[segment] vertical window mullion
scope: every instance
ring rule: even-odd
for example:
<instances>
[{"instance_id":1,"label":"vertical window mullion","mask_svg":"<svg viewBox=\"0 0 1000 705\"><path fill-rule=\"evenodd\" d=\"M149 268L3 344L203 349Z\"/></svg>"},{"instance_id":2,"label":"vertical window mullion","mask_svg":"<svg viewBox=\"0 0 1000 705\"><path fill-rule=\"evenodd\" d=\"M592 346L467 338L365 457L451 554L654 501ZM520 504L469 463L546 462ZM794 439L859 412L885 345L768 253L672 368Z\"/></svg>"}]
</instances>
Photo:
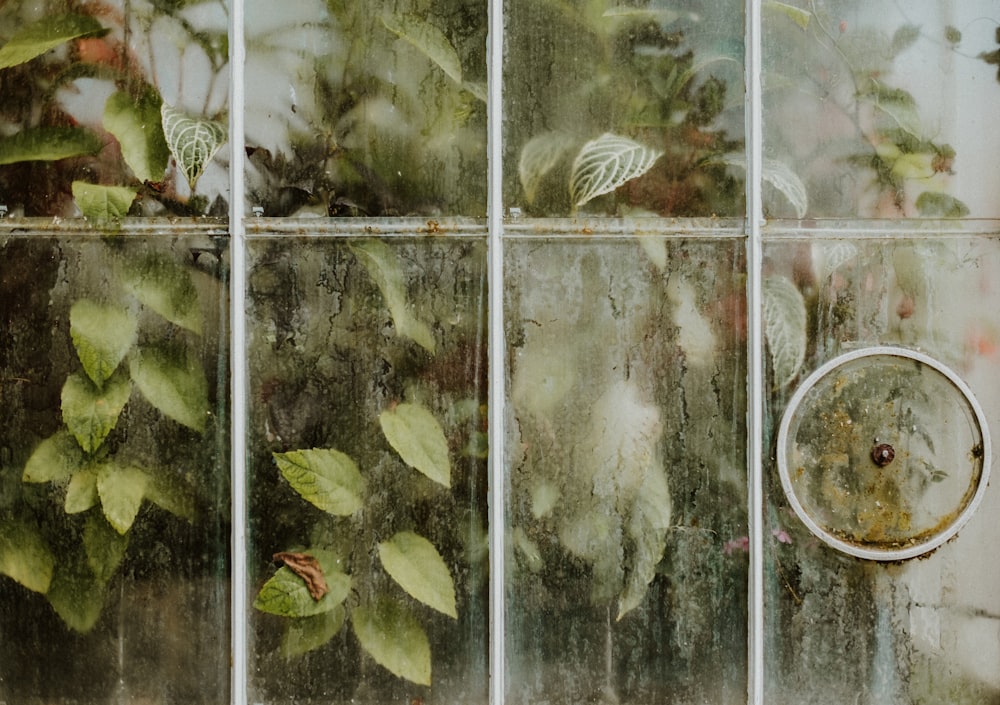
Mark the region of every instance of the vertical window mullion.
<instances>
[{"instance_id":1,"label":"vertical window mullion","mask_svg":"<svg viewBox=\"0 0 1000 705\"><path fill-rule=\"evenodd\" d=\"M761 187L763 151L762 143L761 48L761 0L746 0L746 81L747 179L746 183L747 235L748 394L747 425L748 451L748 524L750 543L748 653L748 705L764 705L764 609L763 520L764 356L763 324L761 316L763 243L762 238L763 210Z\"/></svg>"},{"instance_id":2,"label":"vertical window mullion","mask_svg":"<svg viewBox=\"0 0 1000 705\"><path fill-rule=\"evenodd\" d=\"M505 698L505 556L504 539L506 492L504 452L505 412L505 342L504 338L502 229L503 225L502 178L502 122L503 0L487 0L489 13L488 78L488 125L489 173L488 210L489 232L488 236L489 270L488 286L489 366L489 494L490 601L490 705L502 705Z\"/></svg>"},{"instance_id":3,"label":"vertical window mullion","mask_svg":"<svg viewBox=\"0 0 1000 705\"><path fill-rule=\"evenodd\" d=\"M247 452L246 446L247 414L246 384L247 356L245 345L245 297L246 293L244 207L244 75L244 0L232 0L230 12L230 114L229 123L231 151L230 170L230 290L231 420L231 585L231 608L232 702L236 705L244 705L247 701L247 669L248 657L246 600L247 596L247 549L246 484Z\"/></svg>"}]
</instances>

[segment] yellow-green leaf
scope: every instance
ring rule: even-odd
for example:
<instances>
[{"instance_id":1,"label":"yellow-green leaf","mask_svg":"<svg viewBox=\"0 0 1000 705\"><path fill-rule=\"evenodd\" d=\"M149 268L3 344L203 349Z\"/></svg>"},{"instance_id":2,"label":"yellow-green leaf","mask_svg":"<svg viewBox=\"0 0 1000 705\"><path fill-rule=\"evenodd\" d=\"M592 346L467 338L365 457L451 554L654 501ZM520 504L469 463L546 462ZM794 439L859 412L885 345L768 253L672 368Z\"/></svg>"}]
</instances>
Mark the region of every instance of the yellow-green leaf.
<instances>
[{"instance_id":1,"label":"yellow-green leaf","mask_svg":"<svg viewBox=\"0 0 1000 705\"><path fill-rule=\"evenodd\" d=\"M100 583L105 583L111 579L123 560L129 541L128 536L119 534L105 519L96 514L92 514L87 517L83 533L83 542L88 566Z\"/></svg>"},{"instance_id":2,"label":"yellow-green leaf","mask_svg":"<svg viewBox=\"0 0 1000 705\"><path fill-rule=\"evenodd\" d=\"M406 296L404 272L390 248L382 242L373 239L352 244L351 249L365 267L383 295L397 334L409 338L432 354L435 349L435 341L431 329L416 317Z\"/></svg>"},{"instance_id":3,"label":"yellow-green leaf","mask_svg":"<svg viewBox=\"0 0 1000 705\"><path fill-rule=\"evenodd\" d=\"M407 403L401 403L394 408L384 411L379 418L380 425L387 440L405 462L431 479L449 488L451 472L447 441L441 426L431 412L419 405Z\"/></svg>"},{"instance_id":4,"label":"yellow-green leaf","mask_svg":"<svg viewBox=\"0 0 1000 705\"><path fill-rule=\"evenodd\" d=\"M72 157L94 154L101 150L103 144L98 136L86 129L71 127L40 127L21 131L7 137L0 138L0 166L10 164L29 161L56 161Z\"/></svg>"},{"instance_id":5,"label":"yellow-green leaf","mask_svg":"<svg viewBox=\"0 0 1000 705\"><path fill-rule=\"evenodd\" d=\"M320 647L327 643L341 630L346 619L346 610L343 604L338 604L330 611L310 617L288 619L286 623L281 645L281 654L286 659L301 655Z\"/></svg>"},{"instance_id":6,"label":"yellow-green leaf","mask_svg":"<svg viewBox=\"0 0 1000 705\"><path fill-rule=\"evenodd\" d=\"M148 475L140 469L128 466L119 466L112 463L104 463L97 468L97 491L100 498L103 512L108 521L119 534L125 534L132 526L140 508L149 479Z\"/></svg>"},{"instance_id":7,"label":"yellow-green leaf","mask_svg":"<svg viewBox=\"0 0 1000 705\"><path fill-rule=\"evenodd\" d=\"M0 574L5 574L30 590L41 593L47 592L51 583L55 562L53 556L47 544L35 528L25 523L17 521L2 521L0 525Z\"/></svg>"},{"instance_id":8,"label":"yellow-green leaf","mask_svg":"<svg viewBox=\"0 0 1000 705\"><path fill-rule=\"evenodd\" d=\"M69 376L63 386L61 397L61 408L63 420L67 428L85 452L94 453L117 423L119 417L130 396L131 387L128 379L122 375L116 375L107 380L102 388L98 388L87 376L77 373Z\"/></svg>"},{"instance_id":9,"label":"yellow-green leaf","mask_svg":"<svg viewBox=\"0 0 1000 705\"><path fill-rule=\"evenodd\" d=\"M23 482L56 482L64 480L72 476L84 463L85 457L78 443L68 432L60 431L42 441L35 449L26 464L22 478Z\"/></svg>"},{"instance_id":10,"label":"yellow-green leaf","mask_svg":"<svg viewBox=\"0 0 1000 705\"><path fill-rule=\"evenodd\" d=\"M0 50L0 70L25 63L60 45L77 38L103 33L107 31L93 16L82 14L65 14L61 15L48 15L19 29Z\"/></svg>"},{"instance_id":11,"label":"yellow-green leaf","mask_svg":"<svg viewBox=\"0 0 1000 705\"><path fill-rule=\"evenodd\" d=\"M463 84L461 61L457 52L443 32L436 26L414 14L401 14L395 15L387 14L382 17L382 21L386 28L412 45L438 66L453 80L459 85Z\"/></svg>"},{"instance_id":12,"label":"yellow-green leaf","mask_svg":"<svg viewBox=\"0 0 1000 705\"><path fill-rule=\"evenodd\" d=\"M130 358L130 373L133 381L144 397L166 416L200 433L204 432L209 409L208 402L208 385L200 362L193 352L161 349L144 349Z\"/></svg>"},{"instance_id":13,"label":"yellow-green leaf","mask_svg":"<svg viewBox=\"0 0 1000 705\"><path fill-rule=\"evenodd\" d=\"M64 510L68 514L80 513L88 510L97 504L98 500L97 487L97 471L91 466L74 473L67 487Z\"/></svg>"},{"instance_id":14,"label":"yellow-green leaf","mask_svg":"<svg viewBox=\"0 0 1000 705\"><path fill-rule=\"evenodd\" d=\"M441 555L429 540L413 532L405 531L397 533L387 541L378 544L379 556L383 566L388 573L409 595L428 606L457 620L456 600L453 579Z\"/></svg>"},{"instance_id":15,"label":"yellow-green leaf","mask_svg":"<svg viewBox=\"0 0 1000 705\"><path fill-rule=\"evenodd\" d=\"M200 335L202 331L202 316L197 289L192 279L190 271L169 258L152 255L126 266L123 275L127 288L141 303L172 323Z\"/></svg>"},{"instance_id":16,"label":"yellow-green leaf","mask_svg":"<svg viewBox=\"0 0 1000 705\"><path fill-rule=\"evenodd\" d=\"M162 101L158 93L151 89L137 96L121 91L112 94L106 102L102 120L103 127L117 139L120 145L123 158L139 180L158 182L162 180L169 161L170 153L163 132L160 112Z\"/></svg>"},{"instance_id":17,"label":"yellow-green leaf","mask_svg":"<svg viewBox=\"0 0 1000 705\"><path fill-rule=\"evenodd\" d=\"M311 449L272 454L281 473L297 493L318 508L337 516L349 516L362 507L365 491L365 481L353 460L342 452L332 449Z\"/></svg>"},{"instance_id":18,"label":"yellow-green leaf","mask_svg":"<svg viewBox=\"0 0 1000 705\"><path fill-rule=\"evenodd\" d=\"M88 377L99 387L110 378L129 350L135 344L137 333L137 319L131 312L120 307L102 305L87 299L82 299L73 304L70 310L70 334L79 359Z\"/></svg>"},{"instance_id":19,"label":"yellow-green leaf","mask_svg":"<svg viewBox=\"0 0 1000 705\"><path fill-rule=\"evenodd\" d=\"M349 594L352 579L340 569L338 556L332 552L314 549L303 552L316 558L320 565L329 591L318 600L313 598L305 581L287 566L282 566L261 588L253 603L254 608L260 611L285 617L304 618L329 612L341 604Z\"/></svg>"},{"instance_id":20,"label":"yellow-green leaf","mask_svg":"<svg viewBox=\"0 0 1000 705\"><path fill-rule=\"evenodd\" d=\"M85 633L91 630L98 620L102 612L106 594L103 582L96 578L79 559L62 560L57 567L46 597L54 610L67 625L76 632Z\"/></svg>"},{"instance_id":21,"label":"yellow-green leaf","mask_svg":"<svg viewBox=\"0 0 1000 705\"><path fill-rule=\"evenodd\" d=\"M360 606L351 611L352 628L362 647L374 660L395 675L420 685L431 686L431 655L429 641L425 632L413 614L399 602L383 596L371 605Z\"/></svg>"},{"instance_id":22,"label":"yellow-green leaf","mask_svg":"<svg viewBox=\"0 0 1000 705\"><path fill-rule=\"evenodd\" d=\"M73 199L85 219L95 224L100 225L118 221L127 215L137 194L137 190L130 187L97 185L75 180L72 184Z\"/></svg>"}]
</instances>

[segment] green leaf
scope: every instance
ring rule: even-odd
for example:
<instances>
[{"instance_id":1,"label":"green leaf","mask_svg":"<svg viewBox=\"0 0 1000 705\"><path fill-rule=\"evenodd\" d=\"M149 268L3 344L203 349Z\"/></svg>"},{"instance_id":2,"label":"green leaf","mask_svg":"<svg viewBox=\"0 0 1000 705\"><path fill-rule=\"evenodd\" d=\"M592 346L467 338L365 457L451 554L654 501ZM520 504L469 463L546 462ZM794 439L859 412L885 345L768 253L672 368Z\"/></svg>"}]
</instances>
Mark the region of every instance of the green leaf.
<instances>
[{"instance_id":1,"label":"green leaf","mask_svg":"<svg viewBox=\"0 0 1000 705\"><path fill-rule=\"evenodd\" d=\"M127 289L142 303L170 322L200 335L202 331L202 316L198 292L189 270L166 257L151 255L127 266L123 274Z\"/></svg>"},{"instance_id":2,"label":"green leaf","mask_svg":"<svg viewBox=\"0 0 1000 705\"><path fill-rule=\"evenodd\" d=\"M362 507L365 493L365 481L354 461L344 453L333 449L311 449L272 454L281 473L295 491L306 500L322 510L337 516L349 516Z\"/></svg>"},{"instance_id":3,"label":"green leaf","mask_svg":"<svg viewBox=\"0 0 1000 705\"><path fill-rule=\"evenodd\" d=\"M921 31L919 26L911 24L904 24L897 29L893 36L890 48L890 54L894 57L913 45L920 37Z\"/></svg>"},{"instance_id":4,"label":"green leaf","mask_svg":"<svg viewBox=\"0 0 1000 705\"><path fill-rule=\"evenodd\" d=\"M129 531L139 511L149 479L148 475L140 469L128 466L121 466L111 463L104 463L97 468L97 491L100 498L103 512L108 521L120 535Z\"/></svg>"},{"instance_id":5,"label":"green leaf","mask_svg":"<svg viewBox=\"0 0 1000 705\"><path fill-rule=\"evenodd\" d=\"M804 30L808 29L811 18L811 13L783 2L775 0L765 0L763 7L768 10L780 12Z\"/></svg>"},{"instance_id":6,"label":"green leaf","mask_svg":"<svg viewBox=\"0 0 1000 705\"><path fill-rule=\"evenodd\" d=\"M208 385L200 362L192 351L175 351L163 349L143 349L130 358L130 373L133 381L145 398L166 416L199 433L204 432L209 409L208 400Z\"/></svg>"},{"instance_id":7,"label":"green leaf","mask_svg":"<svg viewBox=\"0 0 1000 705\"><path fill-rule=\"evenodd\" d=\"M328 643L342 628L346 619L346 610L343 604L338 604L330 611L310 617L290 619L286 622L285 629L280 648L282 656L287 659L307 653Z\"/></svg>"},{"instance_id":8,"label":"green leaf","mask_svg":"<svg viewBox=\"0 0 1000 705\"><path fill-rule=\"evenodd\" d=\"M620 620L629 612L641 604L656 573L656 569L662 559L666 546L666 532L671 520L671 498L664 473L659 468L654 472L648 473L632 507L626 529L633 546L630 556L624 588L619 598L619 605L616 619Z\"/></svg>"},{"instance_id":9,"label":"green leaf","mask_svg":"<svg viewBox=\"0 0 1000 705\"><path fill-rule=\"evenodd\" d=\"M68 514L80 513L88 510L97 504L98 500L97 487L97 470L92 467L87 467L75 473L68 484L64 506L64 511Z\"/></svg>"},{"instance_id":10,"label":"green leaf","mask_svg":"<svg viewBox=\"0 0 1000 705\"><path fill-rule=\"evenodd\" d=\"M0 526L0 574L5 574L30 590L45 594L49 589L55 564L54 558L46 542L34 527L19 521L1 521Z\"/></svg>"},{"instance_id":11,"label":"green leaf","mask_svg":"<svg viewBox=\"0 0 1000 705\"><path fill-rule=\"evenodd\" d=\"M387 29L412 45L444 71L457 84L462 85L462 72L461 61L458 54L444 33L434 25L415 15L387 15L382 16L381 21Z\"/></svg>"},{"instance_id":12,"label":"green leaf","mask_svg":"<svg viewBox=\"0 0 1000 705\"><path fill-rule=\"evenodd\" d=\"M103 127L117 139L121 147L122 156L139 181L161 182L169 162L170 150L164 137L161 114L162 99L154 90L149 89L137 97L122 91L113 94L106 100L102 123Z\"/></svg>"},{"instance_id":13,"label":"green leaf","mask_svg":"<svg viewBox=\"0 0 1000 705\"><path fill-rule=\"evenodd\" d=\"M805 217L808 207L808 195L805 185L794 171L781 161L770 159L764 159L761 168L762 180L772 186L782 194L794 208L798 219ZM741 154L731 154L723 157L721 161L728 166L746 169L746 156Z\"/></svg>"},{"instance_id":14,"label":"green leaf","mask_svg":"<svg viewBox=\"0 0 1000 705\"><path fill-rule=\"evenodd\" d=\"M98 387L86 376L75 372L67 378L62 388L61 401L62 418L67 428L86 453L94 453L101 445L107 436L115 427L121 413L129 399L131 392L131 386L128 379L123 375L116 375L107 380L102 389Z\"/></svg>"},{"instance_id":15,"label":"green leaf","mask_svg":"<svg viewBox=\"0 0 1000 705\"><path fill-rule=\"evenodd\" d=\"M401 604L391 598L381 597L373 605L356 607L351 613L352 627L362 647L375 661L395 675L420 685L431 686L431 656L429 639L414 615Z\"/></svg>"},{"instance_id":16,"label":"green leaf","mask_svg":"<svg viewBox=\"0 0 1000 705\"><path fill-rule=\"evenodd\" d=\"M91 630L98 620L103 609L106 595L103 582L96 578L78 558L59 562L46 597L53 609L70 628L80 633L85 633Z\"/></svg>"},{"instance_id":17,"label":"green leaf","mask_svg":"<svg viewBox=\"0 0 1000 705\"><path fill-rule=\"evenodd\" d=\"M550 131L535 135L522 146L518 167L520 181L525 194L526 201L531 204L537 195L538 189L546 175L565 158L576 141L572 136L564 132Z\"/></svg>"},{"instance_id":18,"label":"green leaf","mask_svg":"<svg viewBox=\"0 0 1000 705\"><path fill-rule=\"evenodd\" d=\"M762 283L763 315L766 341L770 354L776 387L784 387L796 377L804 361L807 341L805 302L797 287L787 278L779 276L766 277Z\"/></svg>"},{"instance_id":19,"label":"green leaf","mask_svg":"<svg viewBox=\"0 0 1000 705\"><path fill-rule=\"evenodd\" d=\"M161 109L162 127L167 146L186 178L192 191L196 188L197 181L210 161L227 140L226 127L218 122L190 118L163 102Z\"/></svg>"},{"instance_id":20,"label":"green leaf","mask_svg":"<svg viewBox=\"0 0 1000 705\"><path fill-rule=\"evenodd\" d=\"M921 216L933 217L958 218L967 216L970 212L968 206L958 199L945 193L935 192L923 192L917 198L915 204Z\"/></svg>"},{"instance_id":21,"label":"green leaf","mask_svg":"<svg viewBox=\"0 0 1000 705\"><path fill-rule=\"evenodd\" d=\"M379 417L379 423L388 442L406 463L431 479L446 487L450 487L451 472L447 441L441 426L431 412L418 404L402 403L383 412Z\"/></svg>"},{"instance_id":22,"label":"green leaf","mask_svg":"<svg viewBox=\"0 0 1000 705\"><path fill-rule=\"evenodd\" d=\"M99 152L104 145L99 137L89 130L72 127L40 127L21 131L8 137L0 138L0 166L10 164L29 161L55 161Z\"/></svg>"},{"instance_id":23,"label":"green leaf","mask_svg":"<svg viewBox=\"0 0 1000 705\"><path fill-rule=\"evenodd\" d=\"M193 488L170 469L165 469L151 476L149 484L146 489L145 498L152 503L176 516L190 521L194 521L196 514L195 500Z\"/></svg>"},{"instance_id":24,"label":"green leaf","mask_svg":"<svg viewBox=\"0 0 1000 705\"><path fill-rule=\"evenodd\" d=\"M313 598L305 581L287 566L280 567L275 573L261 588L253 604L254 608L263 612L285 617L303 618L330 612L343 603L350 591L352 579L339 568L340 558L334 553L317 549L308 549L305 553L316 558L320 565L329 591L318 600Z\"/></svg>"},{"instance_id":25,"label":"green leaf","mask_svg":"<svg viewBox=\"0 0 1000 705\"><path fill-rule=\"evenodd\" d=\"M397 533L387 541L378 544L379 556L383 566L389 574L409 595L430 607L457 620L456 600L453 580L447 566L438 551L430 541L416 533L405 531Z\"/></svg>"},{"instance_id":26,"label":"green leaf","mask_svg":"<svg viewBox=\"0 0 1000 705\"><path fill-rule=\"evenodd\" d=\"M137 321L134 315L120 307L104 306L88 299L82 299L73 304L70 310L70 334L79 359L88 377L99 387L110 378L129 350L135 343L137 335Z\"/></svg>"},{"instance_id":27,"label":"green leaf","mask_svg":"<svg viewBox=\"0 0 1000 705\"><path fill-rule=\"evenodd\" d=\"M381 292L388 308L397 334L411 339L430 353L435 351L435 341L431 329L424 323L415 317L407 300L404 274L397 259L388 246L381 242L372 240L352 244L351 249L362 263Z\"/></svg>"},{"instance_id":28,"label":"green leaf","mask_svg":"<svg viewBox=\"0 0 1000 705\"><path fill-rule=\"evenodd\" d=\"M97 185L75 180L72 184L73 199L85 219L95 224L100 225L118 221L127 215L137 194L137 190L130 187Z\"/></svg>"},{"instance_id":29,"label":"green leaf","mask_svg":"<svg viewBox=\"0 0 1000 705\"><path fill-rule=\"evenodd\" d=\"M23 473L22 480L29 483L56 482L64 480L72 476L84 463L85 457L79 445L72 435L64 431L60 431L41 442L35 449L27 462Z\"/></svg>"},{"instance_id":30,"label":"green leaf","mask_svg":"<svg viewBox=\"0 0 1000 705\"><path fill-rule=\"evenodd\" d=\"M585 143L578 153L572 165L569 189L572 202L579 208L597 196L611 192L627 182L644 174L653 166L662 153L647 147L622 136L606 133L598 138Z\"/></svg>"},{"instance_id":31,"label":"green leaf","mask_svg":"<svg viewBox=\"0 0 1000 705\"><path fill-rule=\"evenodd\" d=\"M54 48L74 39L107 31L93 16L78 14L63 14L65 15L48 16L25 26L18 30L0 50L0 69L6 68L22 64Z\"/></svg>"},{"instance_id":32,"label":"green leaf","mask_svg":"<svg viewBox=\"0 0 1000 705\"><path fill-rule=\"evenodd\" d=\"M102 517L96 514L87 515L83 533L83 543L88 565L96 578L101 583L107 583L115 573L123 560L129 542L129 538L120 534Z\"/></svg>"}]
</instances>

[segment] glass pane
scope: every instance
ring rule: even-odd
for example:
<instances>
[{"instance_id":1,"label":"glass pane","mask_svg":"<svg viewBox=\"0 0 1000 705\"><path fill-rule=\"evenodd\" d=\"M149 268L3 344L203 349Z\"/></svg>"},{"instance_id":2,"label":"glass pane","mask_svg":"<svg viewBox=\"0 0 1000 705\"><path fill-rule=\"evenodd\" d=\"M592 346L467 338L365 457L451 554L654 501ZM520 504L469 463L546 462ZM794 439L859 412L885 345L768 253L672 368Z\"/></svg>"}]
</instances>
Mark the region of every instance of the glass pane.
<instances>
[{"instance_id":1,"label":"glass pane","mask_svg":"<svg viewBox=\"0 0 1000 705\"><path fill-rule=\"evenodd\" d=\"M1000 397L996 388L1000 316L994 303L1000 262L1000 241L996 237L952 232L945 236L914 237L910 232L886 232L884 237L850 237L848 231L809 233L768 244L764 296L771 374L768 414L776 455L796 458L785 470L828 532L815 532L799 519L779 480L780 465L771 472L767 490L766 603L767 702L776 704L893 703L912 705L983 703L1000 700L1000 644L996 636L996 615L1000 613L1000 568L989 557L1000 538L995 518L1000 507L1000 490L982 485L992 460L988 432L1000 428ZM806 375L832 360L832 373L805 397L791 396L808 383ZM786 414L803 419L791 446L776 432ZM934 549L936 537L953 526L957 536ZM890 551L920 555L920 559L896 561ZM956 523L968 503L967 524ZM845 545L830 543L832 533ZM981 420L969 410L977 404Z\"/></svg>"},{"instance_id":2,"label":"glass pane","mask_svg":"<svg viewBox=\"0 0 1000 705\"><path fill-rule=\"evenodd\" d=\"M747 594L746 355L742 239L691 240L650 236L614 239L538 239L534 236L508 242L506 290L512 420L509 435L507 634L507 684L510 703L552 702L745 703L746 694Z\"/></svg>"},{"instance_id":3,"label":"glass pane","mask_svg":"<svg viewBox=\"0 0 1000 705\"><path fill-rule=\"evenodd\" d=\"M995 181L985 177L995 173L994 157L1000 146L993 119L1000 107L1000 77L997 72L1000 8L991 0L900 2L893 0L792 0L786 3L763 3L764 37L765 177L772 187L765 195L765 211L776 217L996 217L1000 214Z\"/></svg>"},{"instance_id":4,"label":"glass pane","mask_svg":"<svg viewBox=\"0 0 1000 705\"><path fill-rule=\"evenodd\" d=\"M505 3L504 124L504 203L512 212L536 215L566 215L581 212L595 215L740 216L744 209L744 76L743 3L732 0L684 0L667 4L652 0L624 3L611 0L554 2L535 0L509 0Z\"/></svg>"},{"instance_id":5,"label":"glass pane","mask_svg":"<svg viewBox=\"0 0 1000 705\"><path fill-rule=\"evenodd\" d=\"M486 212L486 48L487 8L485 0L376 0L361 2L247 0L246 116L248 209L261 208L266 216L306 215L355 216L452 215L483 216Z\"/></svg>"},{"instance_id":6,"label":"glass pane","mask_svg":"<svg viewBox=\"0 0 1000 705\"><path fill-rule=\"evenodd\" d=\"M33 705L162 702L217 704L229 700L228 487L228 417L226 239L203 235L98 237L33 233L2 236L0 249L5 266L0 276L0 302L5 332L0 343L4 419L0 437L0 701Z\"/></svg>"},{"instance_id":7,"label":"glass pane","mask_svg":"<svg viewBox=\"0 0 1000 705\"><path fill-rule=\"evenodd\" d=\"M16 0L0 5L0 201L11 215L69 217L83 215L91 221L115 221L125 215L224 216L228 209L228 178L225 161L226 138L228 77L227 4L222 0L163 2L151 0L107 0L86 3L58 0L35 2Z\"/></svg>"},{"instance_id":8,"label":"glass pane","mask_svg":"<svg viewBox=\"0 0 1000 705\"><path fill-rule=\"evenodd\" d=\"M487 698L488 612L486 498L485 238L459 235L431 239L405 236L384 239L259 237L249 243L250 469L250 680L251 702L288 703L485 702Z\"/></svg>"}]
</instances>

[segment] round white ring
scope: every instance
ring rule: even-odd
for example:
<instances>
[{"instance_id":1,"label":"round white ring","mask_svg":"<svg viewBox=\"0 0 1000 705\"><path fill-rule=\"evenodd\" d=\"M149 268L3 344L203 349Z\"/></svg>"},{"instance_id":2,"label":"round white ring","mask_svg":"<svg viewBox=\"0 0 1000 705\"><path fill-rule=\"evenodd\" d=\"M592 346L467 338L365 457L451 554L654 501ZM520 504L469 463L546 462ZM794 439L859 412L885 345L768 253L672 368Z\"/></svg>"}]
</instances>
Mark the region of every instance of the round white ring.
<instances>
[{"instance_id":1,"label":"round white ring","mask_svg":"<svg viewBox=\"0 0 1000 705\"><path fill-rule=\"evenodd\" d=\"M832 547L855 557L879 561L901 561L925 554L937 548L955 536L971 517L981 502L987 488L992 462L990 437L984 411L968 385L951 369L925 354L909 349L892 346L877 346L852 351L835 357L814 371L799 387L790 400L782 419L777 440L777 456L779 475L785 495L796 514L812 533ZM925 541L898 549L882 550L862 547L843 540L817 524L807 512L795 494L788 465L787 448L789 430L799 406L805 397L819 381L829 373L847 363L863 357L888 356L912 359L933 369L948 379L965 398L974 415L982 441L982 465L977 488L972 498L951 524Z\"/></svg>"}]
</instances>

